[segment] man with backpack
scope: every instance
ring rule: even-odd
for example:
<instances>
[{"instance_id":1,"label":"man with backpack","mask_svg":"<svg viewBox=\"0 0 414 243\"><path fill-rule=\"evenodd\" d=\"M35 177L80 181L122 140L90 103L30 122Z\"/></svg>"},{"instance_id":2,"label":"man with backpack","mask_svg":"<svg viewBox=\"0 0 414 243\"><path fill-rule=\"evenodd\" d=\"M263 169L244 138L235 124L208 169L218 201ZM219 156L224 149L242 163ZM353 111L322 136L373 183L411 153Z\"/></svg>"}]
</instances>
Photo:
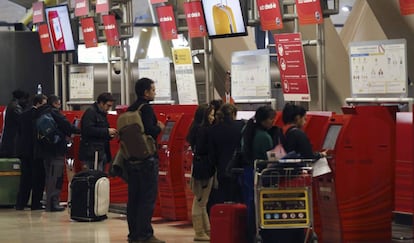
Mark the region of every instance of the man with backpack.
<instances>
[{"instance_id":1,"label":"man with backpack","mask_svg":"<svg viewBox=\"0 0 414 243\"><path fill-rule=\"evenodd\" d=\"M118 132L115 128L110 128L107 118L107 113L112 106L115 100L111 94L112 93L104 92L99 95L96 102L86 110L81 119L81 139L79 151L79 158L83 163L84 169L94 169L95 154L98 158L98 170L104 171L104 164L111 160L111 155L109 141L116 136Z\"/></svg>"},{"instance_id":2,"label":"man with backpack","mask_svg":"<svg viewBox=\"0 0 414 243\"><path fill-rule=\"evenodd\" d=\"M159 160L156 149L153 154L142 160L129 160L125 162L125 166L128 176L128 191L127 218L129 231L128 240L129 243L164 243L164 241L160 240L155 237L151 223L157 195L158 185L158 180ZM157 137L164 128L164 124L158 121L152 108L149 102L154 100L155 94L155 88L153 80L146 78L140 78L135 85L135 92L137 96L137 100L128 108L128 112L140 112L145 134L151 136L156 141ZM119 126L118 128L122 142L122 134Z\"/></svg>"},{"instance_id":3,"label":"man with backpack","mask_svg":"<svg viewBox=\"0 0 414 243\"><path fill-rule=\"evenodd\" d=\"M75 133L79 134L80 130L71 124L61 112L58 107L60 107L60 99L57 95L52 95L47 98L47 103L39 108L35 116L36 141L35 150L35 157L42 159L44 164L46 177L46 211L52 212L59 211L63 211L65 208L59 205L60 200L60 196L63 180L64 161L67 148L67 141L66 137L68 137Z\"/></svg>"}]
</instances>

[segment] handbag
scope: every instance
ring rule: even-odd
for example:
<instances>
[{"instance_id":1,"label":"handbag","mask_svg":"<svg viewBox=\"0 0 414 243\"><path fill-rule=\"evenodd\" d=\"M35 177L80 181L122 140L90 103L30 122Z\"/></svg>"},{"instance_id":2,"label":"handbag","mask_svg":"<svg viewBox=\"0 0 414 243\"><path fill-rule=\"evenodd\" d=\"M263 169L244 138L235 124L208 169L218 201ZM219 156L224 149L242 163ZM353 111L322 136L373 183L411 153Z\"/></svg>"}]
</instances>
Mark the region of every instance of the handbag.
<instances>
[{"instance_id":1,"label":"handbag","mask_svg":"<svg viewBox=\"0 0 414 243\"><path fill-rule=\"evenodd\" d=\"M215 174L216 170L215 166L209 161L208 155L195 155L193 156L192 167L192 177L199 180L209 179L210 178Z\"/></svg>"},{"instance_id":2,"label":"handbag","mask_svg":"<svg viewBox=\"0 0 414 243\"><path fill-rule=\"evenodd\" d=\"M267 158L270 161L276 161L286 156L287 153L286 152L284 148L282 143L281 143L279 138L279 143L272 149L266 152Z\"/></svg>"}]
</instances>

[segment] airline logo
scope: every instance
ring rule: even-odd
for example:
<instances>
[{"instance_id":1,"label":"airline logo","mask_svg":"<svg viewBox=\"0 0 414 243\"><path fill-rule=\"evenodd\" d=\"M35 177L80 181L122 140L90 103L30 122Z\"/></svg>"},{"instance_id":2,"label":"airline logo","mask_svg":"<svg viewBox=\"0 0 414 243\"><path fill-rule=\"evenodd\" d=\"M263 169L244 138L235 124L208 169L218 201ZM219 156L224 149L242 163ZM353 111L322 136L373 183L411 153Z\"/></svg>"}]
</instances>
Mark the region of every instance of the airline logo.
<instances>
[{"instance_id":1,"label":"airline logo","mask_svg":"<svg viewBox=\"0 0 414 243\"><path fill-rule=\"evenodd\" d=\"M110 25L106 25L104 26L105 30L112 30L116 28L114 24L108 24Z\"/></svg>"},{"instance_id":2,"label":"airline logo","mask_svg":"<svg viewBox=\"0 0 414 243\"><path fill-rule=\"evenodd\" d=\"M170 22L174 19L170 16L165 16L160 18L160 22Z\"/></svg>"},{"instance_id":3,"label":"airline logo","mask_svg":"<svg viewBox=\"0 0 414 243\"><path fill-rule=\"evenodd\" d=\"M41 34L40 37L42 39L49 39L49 34L47 33L43 33L45 34Z\"/></svg>"},{"instance_id":4,"label":"airline logo","mask_svg":"<svg viewBox=\"0 0 414 243\"><path fill-rule=\"evenodd\" d=\"M82 8L86 7L86 3L83 1L84 2L80 2L76 3L75 8Z\"/></svg>"},{"instance_id":5,"label":"airline logo","mask_svg":"<svg viewBox=\"0 0 414 243\"><path fill-rule=\"evenodd\" d=\"M201 17L201 13L199 12L191 12L193 13L188 13L187 16L187 18L196 18Z\"/></svg>"},{"instance_id":6,"label":"airline logo","mask_svg":"<svg viewBox=\"0 0 414 243\"><path fill-rule=\"evenodd\" d=\"M94 28L90 27L83 29L83 33L90 33L94 32Z\"/></svg>"},{"instance_id":7,"label":"airline logo","mask_svg":"<svg viewBox=\"0 0 414 243\"><path fill-rule=\"evenodd\" d=\"M97 4L107 4L107 0L97 0Z\"/></svg>"},{"instance_id":8,"label":"airline logo","mask_svg":"<svg viewBox=\"0 0 414 243\"><path fill-rule=\"evenodd\" d=\"M33 15L41 15L42 14L42 10L35 10L33 13Z\"/></svg>"},{"instance_id":9,"label":"airline logo","mask_svg":"<svg viewBox=\"0 0 414 243\"><path fill-rule=\"evenodd\" d=\"M259 6L259 10L263 11L264 10L275 9L277 8L277 4L275 3L271 3L267 4Z\"/></svg>"}]
</instances>

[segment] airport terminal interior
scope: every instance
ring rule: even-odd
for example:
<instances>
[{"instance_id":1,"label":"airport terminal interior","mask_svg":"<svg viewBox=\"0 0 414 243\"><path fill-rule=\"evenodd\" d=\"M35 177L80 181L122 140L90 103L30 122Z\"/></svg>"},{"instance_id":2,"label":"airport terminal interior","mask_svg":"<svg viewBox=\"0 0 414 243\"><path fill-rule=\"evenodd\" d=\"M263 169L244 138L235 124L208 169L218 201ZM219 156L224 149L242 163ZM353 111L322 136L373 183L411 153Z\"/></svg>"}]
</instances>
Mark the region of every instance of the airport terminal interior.
<instances>
[{"instance_id":1,"label":"airport terminal interior","mask_svg":"<svg viewBox=\"0 0 414 243\"><path fill-rule=\"evenodd\" d=\"M116 128L119 118L136 99L135 83L144 76L154 81L156 95L151 105L157 120L166 126L156 138L156 152L159 159L158 190L152 222L155 237L169 243L205 242L220 243L298 243L271 238L266 232L288 229L303 229L305 242L344 243L365 243L414 242L414 82L414 2L409 0L96 0L0 0L0 137L4 138L10 101L16 90L27 92L30 97L57 95L61 114L76 127L86 111L104 91L111 93L116 101L106 114L110 128ZM248 121L259 107L271 107L276 112L271 124L285 130L282 111L287 103L306 108L306 122L301 128L318 158L310 162L295 157L291 160L280 159L275 149L267 152L268 166L254 167L254 204L249 206L240 201L219 203L209 208L211 231L204 228L200 237L197 224L207 225L192 214L194 195L190 188L194 161L199 160L186 139L198 107L216 100L234 105L237 109L236 120ZM0 243L47 243L52 242L85 243L151 242L147 240L128 239L127 205L129 188L121 177L105 174L106 196L102 204L95 203L93 215L81 216L74 216L77 209L72 197L71 180L85 168L79 158L80 134L66 138L67 150L65 154L62 187L59 198L60 207L45 210L40 205L31 210L31 199L26 207L15 207L21 175L21 162L17 155L3 156L4 140L0 145ZM108 142L112 157L120 153L120 137L115 136ZM247 168L232 169L226 176L239 183ZM256 235L245 228L253 226L247 210L253 210ZM214 184L212 195L220 190ZM106 164L105 171L110 172L111 164ZM239 155L236 148L230 154ZM48 201L44 193L42 202Z\"/></svg>"}]
</instances>

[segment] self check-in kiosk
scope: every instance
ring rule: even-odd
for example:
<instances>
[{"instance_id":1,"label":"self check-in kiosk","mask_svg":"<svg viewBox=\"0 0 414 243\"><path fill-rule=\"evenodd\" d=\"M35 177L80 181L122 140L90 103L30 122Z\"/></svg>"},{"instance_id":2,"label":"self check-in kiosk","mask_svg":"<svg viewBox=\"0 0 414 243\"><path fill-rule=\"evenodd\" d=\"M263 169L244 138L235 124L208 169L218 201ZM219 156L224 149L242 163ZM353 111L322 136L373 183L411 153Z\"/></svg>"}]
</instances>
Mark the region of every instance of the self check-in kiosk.
<instances>
[{"instance_id":1,"label":"self check-in kiosk","mask_svg":"<svg viewBox=\"0 0 414 243\"><path fill-rule=\"evenodd\" d=\"M161 134L159 142L159 193L161 208L161 217L172 220L187 220L187 210L184 186L183 158L182 154L186 133L187 135L188 125L184 125L185 121L183 113L171 113L167 115L167 119L165 123L165 128Z\"/></svg>"},{"instance_id":2,"label":"self check-in kiosk","mask_svg":"<svg viewBox=\"0 0 414 243\"><path fill-rule=\"evenodd\" d=\"M343 107L344 115L333 115L330 119L322 148L327 149L330 156L328 160L332 173L318 177L318 196L322 225L322 237L325 242L389 242L391 238L391 224L394 196L395 124L395 107L375 106Z\"/></svg>"}]
</instances>

